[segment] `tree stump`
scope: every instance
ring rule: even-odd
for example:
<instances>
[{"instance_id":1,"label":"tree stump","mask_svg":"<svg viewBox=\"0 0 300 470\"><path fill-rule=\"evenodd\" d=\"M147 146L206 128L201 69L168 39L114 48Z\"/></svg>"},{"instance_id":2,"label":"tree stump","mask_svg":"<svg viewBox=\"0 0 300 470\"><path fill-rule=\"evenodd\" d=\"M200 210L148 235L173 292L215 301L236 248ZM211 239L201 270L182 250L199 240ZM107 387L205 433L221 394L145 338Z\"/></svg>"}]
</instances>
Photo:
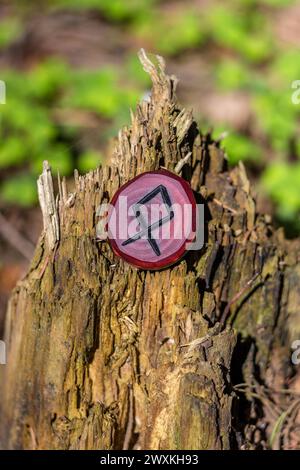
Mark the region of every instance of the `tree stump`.
<instances>
[{"instance_id":1,"label":"tree stump","mask_svg":"<svg viewBox=\"0 0 300 470\"><path fill-rule=\"evenodd\" d=\"M74 188L69 193L65 181L59 181L58 196L54 195L51 173L47 163L39 180L39 193L45 226L27 275L16 287L10 299L6 322L7 366L1 366L1 446L10 449L211 449L256 448L254 431L262 441L272 429L261 430L256 425L264 402L253 397L250 387L270 387L274 381L280 386L291 372L289 353L291 340L299 333L300 275L299 251L295 243L287 243L280 231L274 231L267 216L258 214L243 165L228 170L225 156L218 143L199 131L191 112L179 107L175 98L176 79L166 74L163 60L159 57L156 67L142 50L139 58L154 82L151 97L138 105L130 127L120 131L109 163L84 176L75 175ZM175 266L156 272L137 270L114 256L108 243L95 240L98 204L107 202L121 185L138 174L163 167L171 171L190 151L191 155L182 168L182 174L205 206L205 246L198 252L190 252ZM244 389L235 388L241 381L246 385Z\"/></svg>"}]
</instances>

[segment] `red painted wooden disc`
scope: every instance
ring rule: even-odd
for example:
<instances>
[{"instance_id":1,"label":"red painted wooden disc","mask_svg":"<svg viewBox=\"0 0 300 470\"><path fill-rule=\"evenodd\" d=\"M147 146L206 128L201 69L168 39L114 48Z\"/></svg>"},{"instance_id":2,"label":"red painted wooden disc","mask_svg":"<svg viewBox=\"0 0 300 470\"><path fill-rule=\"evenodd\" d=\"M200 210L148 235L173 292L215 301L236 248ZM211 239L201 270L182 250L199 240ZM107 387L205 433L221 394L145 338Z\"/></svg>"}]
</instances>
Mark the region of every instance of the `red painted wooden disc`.
<instances>
[{"instance_id":1,"label":"red painted wooden disc","mask_svg":"<svg viewBox=\"0 0 300 470\"><path fill-rule=\"evenodd\" d=\"M194 239L196 227L196 202L192 191L188 183L180 177L163 169L141 174L129 181L118 190L112 200L108 215L108 237L114 253L129 263L139 268L146 269L161 269L178 261L186 253L186 244Z\"/></svg>"}]
</instances>

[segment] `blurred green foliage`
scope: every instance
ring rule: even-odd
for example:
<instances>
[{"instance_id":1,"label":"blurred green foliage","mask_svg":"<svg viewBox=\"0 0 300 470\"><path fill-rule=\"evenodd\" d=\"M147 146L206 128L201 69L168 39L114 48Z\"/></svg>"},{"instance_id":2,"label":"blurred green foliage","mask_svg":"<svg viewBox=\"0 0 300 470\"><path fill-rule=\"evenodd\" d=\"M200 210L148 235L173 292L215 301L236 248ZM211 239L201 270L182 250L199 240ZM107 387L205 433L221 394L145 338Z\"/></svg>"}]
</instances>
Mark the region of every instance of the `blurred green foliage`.
<instances>
[{"instance_id":1,"label":"blurred green foliage","mask_svg":"<svg viewBox=\"0 0 300 470\"><path fill-rule=\"evenodd\" d=\"M214 136L225 130L228 134L222 141L231 166L243 160L261 174L260 187L273 199L279 220L300 230L300 145L299 128L300 106L292 103L292 82L300 78L300 55L298 48L279 46L269 19L295 0L214 0L204 7L193 1L177 2L162 0L42 0L49 10L89 10L99 12L102 19L129 36L134 51L141 46L177 60L189 51L203 55L212 65L214 87L221 93L240 91L246 93L251 103L251 127L243 131L219 124L215 129ZM30 206L36 199L35 177L41 170L42 160L47 159L62 175L69 175L75 166L84 172L96 167L101 160L101 143L116 133L119 127L128 122L129 112L150 88L149 77L144 72L135 54L128 49L127 55L120 66L106 66L98 70L75 70L58 60L49 60L25 72L9 70L1 72L1 78L7 85L7 104L0 107L0 172L5 172L4 182L0 183L0 200ZM0 51L15 40L22 31L22 17L7 17L0 22ZM82 137L84 125L79 124L88 113L99 121L98 141L96 147ZM57 111L63 111L80 118L77 124L57 118ZM31 9L25 0L20 3Z\"/></svg>"},{"instance_id":2,"label":"blurred green foliage","mask_svg":"<svg viewBox=\"0 0 300 470\"><path fill-rule=\"evenodd\" d=\"M1 21L0 22L0 49L6 46L11 43L14 39L18 37L18 36L22 30L21 22L17 19L19 18L10 17Z\"/></svg>"},{"instance_id":3,"label":"blurred green foliage","mask_svg":"<svg viewBox=\"0 0 300 470\"><path fill-rule=\"evenodd\" d=\"M300 162L295 163L277 162L267 167L262 177L261 183L275 202L277 207L277 218L281 224L285 226L288 235L299 236L300 228L300 220L299 216L300 210L300 183Z\"/></svg>"},{"instance_id":4,"label":"blurred green foliage","mask_svg":"<svg viewBox=\"0 0 300 470\"><path fill-rule=\"evenodd\" d=\"M162 54L172 56L201 45L205 42L206 35L201 24L201 15L194 9L183 4L180 9L174 11L172 15L167 12L163 12L153 11L149 14L141 17L139 21L136 21L132 27L133 32L142 40L153 44L153 47Z\"/></svg>"},{"instance_id":5,"label":"blurred green foliage","mask_svg":"<svg viewBox=\"0 0 300 470\"><path fill-rule=\"evenodd\" d=\"M134 107L141 95L137 86L119 86L116 71L109 67L94 71L79 71L73 70L61 61L51 59L23 74L12 70L2 71L1 78L5 81L8 92L7 103L1 107L0 132L1 139L0 154L0 170L9 170L19 167L20 175L8 176L0 186L0 198L7 203L15 203L24 206L36 203L36 176L41 172L43 160L48 160L53 168L63 175L70 175L76 163L80 171L85 172L97 167L101 162L101 152L80 143L81 126L63 125L55 120L55 110L67 110L72 113L80 111L94 115L98 118L108 119L112 122L123 114L124 121L128 120L130 107ZM100 147L101 135L100 128L98 132ZM23 175L27 168L27 178ZM18 180L20 185L18 190Z\"/></svg>"},{"instance_id":6,"label":"blurred green foliage","mask_svg":"<svg viewBox=\"0 0 300 470\"><path fill-rule=\"evenodd\" d=\"M236 165L240 161L245 161L250 164L252 163L258 166L262 163L262 148L256 144L254 140L248 136L242 134L237 132L233 129L229 129L227 125L226 131L224 127L214 127L213 138L217 140L221 137L222 145L225 149L229 163L232 166Z\"/></svg>"},{"instance_id":7,"label":"blurred green foliage","mask_svg":"<svg viewBox=\"0 0 300 470\"><path fill-rule=\"evenodd\" d=\"M264 15L257 12L257 10L251 8L240 10L240 8L229 8L224 4L217 4L210 9L207 18L211 38L219 45L232 50L242 57L250 62L258 63L269 58L272 54L272 38Z\"/></svg>"},{"instance_id":8,"label":"blurred green foliage","mask_svg":"<svg viewBox=\"0 0 300 470\"><path fill-rule=\"evenodd\" d=\"M98 71L81 71L74 73L66 96L63 102L64 106L80 109L84 109L92 111L106 118L111 119L118 115L122 108L129 112L129 107L137 103L140 93L137 89L120 86L116 70L108 67Z\"/></svg>"},{"instance_id":9,"label":"blurred green foliage","mask_svg":"<svg viewBox=\"0 0 300 470\"><path fill-rule=\"evenodd\" d=\"M22 173L24 174L19 174L4 181L1 186L1 196L6 203L11 204L16 204L16 203L22 207L29 207L37 203L36 179L31 175L27 173L26 174Z\"/></svg>"},{"instance_id":10,"label":"blurred green foliage","mask_svg":"<svg viewBox=\"0 0 300 470\"><path fill-rule=\"evenodd\" d=\"M136 19L142 17L151 12L151 8L158 0L132 0L128 1L120 0L55 0L51 2L52 7L59 7L75 9L93 9L101 12L107 19L120 22Z\"/></svg>"}]
</instances>

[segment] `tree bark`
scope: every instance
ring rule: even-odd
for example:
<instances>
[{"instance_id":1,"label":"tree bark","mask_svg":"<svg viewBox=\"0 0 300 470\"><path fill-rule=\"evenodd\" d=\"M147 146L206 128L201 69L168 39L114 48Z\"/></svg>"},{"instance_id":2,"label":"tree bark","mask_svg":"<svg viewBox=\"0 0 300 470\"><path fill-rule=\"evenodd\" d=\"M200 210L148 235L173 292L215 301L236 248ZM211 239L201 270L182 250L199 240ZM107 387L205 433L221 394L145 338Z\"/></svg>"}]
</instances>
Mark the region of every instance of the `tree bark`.
<instances>
[{"instance_id":1,"label":"tree bark","mask_svg":"<svg viewBox=\"0 0 300 470\"><path fill-rule=\"evenodd\" d=\"M261 442L272 430L258 431L258 408L263 409L264 399L254 399L250 388L283 384L291 370L289 355L290 342L299 332L300 269L298 245L285 242L282 232L275 232L266 216L258 215L243 164L228 171L225 156L218 143L199 131L191 113L179 107L175 98L176 79L165 74L162 58L155 67L142 51L141 62L154 81L150 101L141 101L129 127L120 132L108 164L84 176L75 175L74 188L69 193L64 180L59 182L58 197L54 196L51 174L47 164L39 181L39 191L44 220L44 228L28 273L15 289L9 303L6 322L7 365L1 369L1 444L3 448L22 449L208 449L253 448L257 446L253 434L259 432ZM190 151L192 156L182 169L182 176L189 181L199 200L205 204L206 245L198 252L189 252L183 260L170 268L156 272L137 270L115 257L107 243L96 241L96 209L100 203L107 202L121 185L141 172L165 167L172 171ZM243 390L235 388L239 382L247 383Z\"/></svg>"}]
</instances>

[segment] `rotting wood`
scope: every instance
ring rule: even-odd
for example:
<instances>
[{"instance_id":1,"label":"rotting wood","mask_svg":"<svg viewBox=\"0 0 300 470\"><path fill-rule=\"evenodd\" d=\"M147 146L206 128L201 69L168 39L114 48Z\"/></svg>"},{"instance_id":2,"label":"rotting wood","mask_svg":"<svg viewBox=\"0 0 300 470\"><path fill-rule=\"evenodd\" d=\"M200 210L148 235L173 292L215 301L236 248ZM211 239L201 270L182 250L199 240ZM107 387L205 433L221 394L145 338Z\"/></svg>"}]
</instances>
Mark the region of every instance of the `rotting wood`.
<instances>
[{"instance_id":1,"label":"rotting wood","mask_svg":"<svg viewBox=\"0 0 300 470\"><path fill-rule=\"evenodd\" d=\"M60 200L56 203L49 167L45 165L39 188L45 231L39 242L27 276L15 288L9 304L6 322L7 365L1 371L1 444L3 448L24 449L208 449L253 448L254 444L249 436L250 426L239 405L242 392L233 390L237 381L251 381L251 375L269 387L274 379L273 358L279 356L282 364L288 364L290 338L295 335L294 324L299 325L299 255L270 224L264 216L257 213L243 165L228 171L225 156L218 144L198 130L190 112L180 109L175 97L176 79L167 75L161 57L156 68L142 50L140 60L154 82L150 101L141 101L132 117L131 127L120 130L109 164L84 176L75 175L75 189L69 195L65 182L59 184ZM180 170L206 207L206 242L201 252L191 252L177 265L159 272L137 271L119 259L115 259L107 243L98 243L95 236L97 220L95 214L100 203L108 200L121 185L143 171L155 170L162 166L173 172L181 161L185 163ZM231 322L222 329L219 321L230 313ZM246 286L259 273L259 282L247 292ZM290 373L287 365L284 374Z\"/></svg>"}]
</instances>

